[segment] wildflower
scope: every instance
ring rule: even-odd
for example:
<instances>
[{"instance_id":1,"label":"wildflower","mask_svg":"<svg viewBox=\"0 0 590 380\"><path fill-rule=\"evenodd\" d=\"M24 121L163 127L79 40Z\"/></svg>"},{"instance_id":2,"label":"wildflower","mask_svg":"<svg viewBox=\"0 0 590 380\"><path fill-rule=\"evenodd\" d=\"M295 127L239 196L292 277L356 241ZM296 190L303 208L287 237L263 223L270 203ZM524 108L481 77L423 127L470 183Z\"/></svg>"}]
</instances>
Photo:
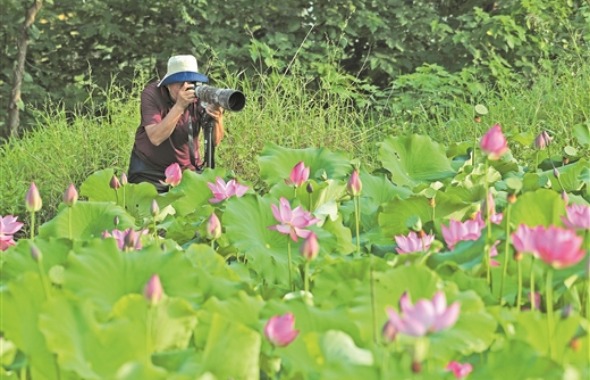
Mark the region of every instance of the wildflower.
<instances>
[{"instance_id":1,"label":"wildflower","mask_svg":"<svg viewBox=\"0 0 590 380\"><path fill-rule=\"evenodd\" d=\"M221 224L219 219L215 213L214 214L213 212L208 220L206 230L207 237L209 240L213 240L218 239L221 235L222 231Z\"/></svg>"},{"instance_id":2,"label":"wildflower","mask_svg":"<svg viewBox=\"0 0 590 380\"><path fill-rule=\"evenodd\" d=\"M478 240L481 235L481 231L484 226L482 219L476 217L476 219L470 219L464 222L454 220L450 220L448 227L443 224L441 228L443 237L448 247L452 250L459 241Z\"/></svg>"},{"instance_id":3,"label":"wildflower","mask_svg":"<svg viewBox=\"0 0 590 380\"><path fill-rule=\"evenodd\" d=\"M399 332L408 335L417 337L436 332L452 327L456 322L458 318L460 309L460 305L457 301L448 307L444 292L438 291L434 296L432 300L422 299L418 300L415 305L412 305L408 292L404 292L400 299L400 315L391 306L386 309L389 316L389 321L394 329Z\"/></svg>"},{"instance_id":4,"label":"wildflower","mask_svg":"<svg viewBox=\"0 0 590 380\"><path fill-rule=\"evenodd\" d=\"M217 177L215 183L208 183L208 186L212 192L214 197L208 200L212 203L218 203L233 196L240 197L244 195L248 189L248 187L239 183L233 179L226 183L221 177Z\"/></svg>"},{"instance_id":5,"label":"wildflower","mask_svg":"<svg viewBox=\"0 0 590 380\"><path fill-rule=\"evenodd\" d=\"M289 179L285 180L285 184L292 185L298 187L300 186L308 180L310 172L310 168L305 166L304 162L300 161L299 163L295 165L291 171Z\"/></svg>"},{"instance_id":6,"label":"wildflower","mask_svg":"<svg viewBox=\"0 0 590 380\"><path fill-rule=\"evenodd\" d=\"M508 151L507 141L505 137L502 132L500 124L496 124L486 132L480 141L480 147L487 155L490 160L497 160L504 154Z\"/></svg>"},{"instance_id":7,"label":"wildflower","mask_svg":"<svg viewBox=\"0 0 590 380\"><path fill-rule=\"evenodd\" d=\"M428 251L434 239L434 235L428 234L422 235L424 236L419 236L415 231L411 231L407 236L402 235L398 235L394 237L395 240L398 246L396 249L399 254L408 254L418 252L423 252Z\"/></svg>"},{"instance_id":8,"label":"wildflower","mask_svg":"<svg viewBox=\"0 0 590 380\"><path fill-rule=\"evenodd\" d=\"M354 170L351 175L347 184L347 190L348 194L354 197L359 196L362 190L362 183L360 179L358 170Z\"/></svg>"},{"instance_id":9,"label":"wildflower","mask_svg":"<svg viewBox=\"0 0 590 380\"><path fill-rule=\"evenodd\" d=\"M177 163L173 163L166 168L165 173L166 178L164 182L160 181L164 184L167 184L171 186L176 186L181 182L182 178L182 171L179 164Z\"/></svg>"},{"instance_id":10,"label":"wildflower","mask_svg":"<svg viewBox=\"0 0 590 380\"><path fill-rule=\"evenodd\" d=\"M561 218L565 226L572 229L590 229L590 206L586 205L578 204L572 204L566 207L566 216Z\"/></svg>"},{"instance_id":11,"label":"wildflower","mask_svg":"<svg viewBox=\"0 0 590 380\"><path fill-rule=\"evenodd\" d=\"M285 197L280 197L280 206L271 205L272 211L275 218L280 224L269 226L268 228L290 236L293 241L298 241L298 237L307 239L312 231L304 229L318 222L320 219L314 218L312 214L304 210L301 206L291 209L289 202Z\"/></svg>"},{"instance_id":12,"label":"wildflower","mask_svg":"<svg viewBox=\"0 0 590 380\"><path fill-rule=\"evenodd\" d=\"M27 192L25 200L26 207L27 211L31 212L35 212L39 211L42 207L42 200L40 196L39 192L34 182L32 182Z\"/></svg>"},{"instance_id":13,"label":"wildflower","mask_svg":"<svg viewBox=\"0 0 590 380\"><path fill-rule=\"evenodd\" d=\"M456 361L450 361L447 366L446 369L453 372L454 376L458 379L462 379L464 378L472 372L473 368L471 364L469 363L460 363Z\"/></svg>"},{"instance_id":14,"label":"wildflower","mask_svg":"<svg viewBox=\"0 0 590 380\"><path fill-rule=\"evenodd\" d=\"M546 148L550 143L552 141L552 137L548 134L548 132L544 130L536 137L534 141L534 145L537 149L542 150Z\"/></svg>"},{"instance_id":15,"label":"wildflower","mask_svg":"<svg viewBox=\"0 0 590 380\"><path fill-rule=\"evenodd\" d=\"M144 288L144 295L146 299L152 305L157 304L161 299L163 295L163 288L159 277L156 273L150 277L150 278Z\"/></svg>"},{"instance_id":16,"label":"wildflower","mask_svg":"<svg viewBox=\"0 0 590 380\"><path fill-rule=\"evenodd\" d=\"M63 198L63 202L68 206L72 206L77 202L78 198L78 193L73 183L71 183L68 187L64 193Z\"/></svg>"},{"instance_id":17,"label":"wildflower","mask_svg":"<svg viewBox=\"0 0 590 380\"><path fill-rule=\"evenodd\" d=\"M23 223L17 221L18 216L9 215L3 216L5 217L0 216L0 251L4 251L9 247L15 245L13 235L21 229L23 225Z\"/></svg>"},{"instance_id":18,"label":"wildflower","mask_svg":"<svg viewBox=\"0 0 590 380\"><path fill-rule=\"evenodd\" d=\"M301 251L302 255L306 260L310 261L316 258L319 252L320 247L315 233L311 232L304 242L301 247Z\"/></svg>"},{"instance_id":19,"label":"wildflower","mask_svg":"<svg viewBox=\"0 0 590 380\"><path fill-rule=\"evenodd\" d=\"M266 337L274 346L283 347L288 345L299 335L299 330L294 329L295 319L294 315L291 313L285 313L287 314L274 316L268 320L264 328L264 333Z\"/></svg>"}]
</instances>

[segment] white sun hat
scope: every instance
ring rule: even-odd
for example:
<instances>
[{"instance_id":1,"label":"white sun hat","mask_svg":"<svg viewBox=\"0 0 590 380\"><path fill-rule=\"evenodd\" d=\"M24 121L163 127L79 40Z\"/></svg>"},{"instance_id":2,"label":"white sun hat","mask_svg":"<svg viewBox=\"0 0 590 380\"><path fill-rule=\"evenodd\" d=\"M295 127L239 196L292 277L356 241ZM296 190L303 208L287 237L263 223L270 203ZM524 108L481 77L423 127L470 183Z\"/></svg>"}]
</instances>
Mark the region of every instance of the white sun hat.
<instances>
[{"instance_id":1,"label":"white sun hat","mask_svg":"<svg viewBox=\"0 0 590 380\"><path fill-rule=\"evenodd\" d=\"M193 82L199 82L204 83L208 82L208 77L198 72L198 66L196 58L191 55L180 55L176 56L172 56L168 61L167 72L163 79L159 82L158 87L172 83Z\"/></svg>"}]
</instances>

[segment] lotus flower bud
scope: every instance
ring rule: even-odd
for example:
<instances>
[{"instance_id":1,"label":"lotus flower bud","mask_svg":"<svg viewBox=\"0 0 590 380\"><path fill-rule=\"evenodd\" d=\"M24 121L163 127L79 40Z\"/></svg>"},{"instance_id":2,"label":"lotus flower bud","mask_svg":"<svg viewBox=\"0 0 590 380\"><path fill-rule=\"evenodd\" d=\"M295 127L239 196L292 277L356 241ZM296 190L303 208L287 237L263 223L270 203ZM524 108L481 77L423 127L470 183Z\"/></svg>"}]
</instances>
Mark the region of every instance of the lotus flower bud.
<instances>
[{"instance_id":1,"label":"lotus flower bud","mask_svg":"<svg viewBox=\"0 0 590 380\"><path fill-rule=\"evenodd\" d=\"M34 182L32 182L26 195L25 202L27 211L31 212L35 212L39 211L42 207L42 200L40 196L39 192Z\"/></svg>"},{"instance_id":2,"label":"lotus flower bud","mask_svg":"<svg viewBox=\"0 0 590 380\"><path fill-rule=\"evenodd\" d=\"M73 183L71 183L68 187L63 196L63 199L64 203L68 206L72 206L77 202L78 198L78 193Z\"/></svg>"},{"instance_id":3,"label":"lotus flower bud","mask_svg":"<svg viewBox=\"0 0 590 380\"><path fill-rule=\"evenodd\" d=\"M156 305L161 299L163 295L163 288L158 275L154 273L151 277L147 283L144 288L144 295L145 297L151 305Z\"/></svg>"},{"instance_id":4,"label":"lotus flower bud","mask_svg":"<svg viewBox=\"0 0 590 380\"><path fill-rule=\"evenodd\" d=\"M42 253L40 249L36 246L35 245L31 245L30 252L31 256L35 262L41 261L42 259Z\"/></svg>"},{"instance_id":5,"label":"lotus flower bud","mask_svg":"<svg viewBox=\"0 0 590 380\"><path fill-rule=\"evenodd\" d=\"M301 252L303 256L306 260L310 261L316 258L319 252L320 247L315 233L312 231L304 242L301 247Z\"/></svg>"},{"instance_id":6,"label":"lotus flower bud","mask_svg":"<svg viewBox=\"0 0 590 380\"><path fill-rule=\"evenodd\" d=\"M115 175L113 175L110 181L109 185L111 188L116 190L120 188L121 186L121 184L117 176Z\"/></svg>"},{"instance_id":7,"label":"lotus flower bud","mask_svg":"<svg viewBox=\"0 0 590 380\"><path fill-rule=\"evenodd\" d=\"M347 190L348 194L354 197L359 196L362 190L362 183L360 179L358 170L354 170L347 184Z\"/></svg>"},{"instance_id":8,"label":"lotus flower bud","mask_svg":"<svg viewBox=\"0 0 590 380\"><path fill-rule=\"evenodd\" d=\"M295 319L294 315L291 313L285 313L287 314L275 316L269 319L264 328L264 333L266 337L274 346L283 347L289 345L297 336L299 334L299 330L294 329Z\"/></svg>"},{"instance_id":9,"label":"lotus flower bud","mask_svg":"<svg viewBox=\"0 0 590 380\"><path fill-rule=\"evenodd\" d=\"M541 150L546 148L550 143L552 139L550 135L549 135L547 131L543 131L534 139L534 144L536 148Z\"/></svg>"},{"instance_id":10,"label":"lotus flower bud","mask_svg":"<svg viewBox=\"0 0 590 380\"><path fill-rule=\"evenodd\" d=\"M160 211L159 206L156 200L152 200L150 211L151 211L151 215L155 218L159 213Z\"/></svg>"},{"instance_id":11,"label":"lotus flower bud","mask_svg":"<svg viewBox=\"0 0 590 380\"><path fill-rule=\"evenodd\" d=\"M207 225L207 230L206 228L207 238L210 240L214 240L218 239L221 235L222 233L222 229L221 224L219 219L215 213L212 213L212 214L208 220Z\"/></svg>"},{"instance_id":12,"label":"lotus flower bud","mask_svg":"<svg viewBox=\"0 0 590 380\"><path fill-rule=\"evenodd\" d=\"M121 175L120 182L122 186L125 186L128 182L128 178L126 174L127 173L122 173Z\"/></svg>"},{"instance_id":13,"label":"lotus flower bud","mask_svg":"<svg viewBox=\"0 0 590 380\"><path fill-rule=\"evenodd\" d=\"M560 174L558 170L556 169L558 168L553 168L553 175L557 178L559 178Z\"/></svg>"}]
</instances>

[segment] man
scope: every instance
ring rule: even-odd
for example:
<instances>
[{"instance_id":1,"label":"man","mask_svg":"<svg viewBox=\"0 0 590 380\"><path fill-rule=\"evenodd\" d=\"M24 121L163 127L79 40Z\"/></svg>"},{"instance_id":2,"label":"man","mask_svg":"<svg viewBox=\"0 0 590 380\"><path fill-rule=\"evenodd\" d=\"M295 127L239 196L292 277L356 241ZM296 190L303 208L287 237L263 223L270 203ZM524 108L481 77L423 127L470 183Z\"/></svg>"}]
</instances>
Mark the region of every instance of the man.
<instances>
[{"instance_id":1,"label":"man","mask_svg":"<svg viewBox=\"0 0 590 380\"><path fill-rule=\"evenodd\" d=\"M164 184L166 168L174 163L178 163L181 169L201 170L202 164L198 135L200 122L205 112L213 118L213 141L215 145L219 144L224 135L223 118L223 109L210 103L204 111L194 91L195 83L204 83L208 81L207 77L199 72L196 58L191 55L180 55L169 58L166 74L159 83L152 82L145 87L141 95L141 121L136 133L135 140L131 155L127 179L132 183L149 182L155 185L159 192L168 191L168 186Z\"/></svg>"}]
</instances>

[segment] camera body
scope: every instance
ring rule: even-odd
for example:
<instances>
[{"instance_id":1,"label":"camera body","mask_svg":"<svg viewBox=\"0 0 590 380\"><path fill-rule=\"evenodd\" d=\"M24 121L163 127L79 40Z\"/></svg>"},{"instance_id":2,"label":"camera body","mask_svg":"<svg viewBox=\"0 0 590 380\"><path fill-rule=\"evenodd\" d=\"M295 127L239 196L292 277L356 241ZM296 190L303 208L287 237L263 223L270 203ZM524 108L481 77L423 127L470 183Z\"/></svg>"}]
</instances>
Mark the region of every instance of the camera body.
<instances>
[{"instance_id":1,"label":"camera body","mask_svg":"<svg viewBox=\"0 0 590 380\"><path fill-rule=\"evenodd\" d=\"M240 91L232 89L222 89L207 85L195 83L195 95L203 102L220 106L227 110L234 111L240 111L244 108L246 100L245 95Z\"/></svg>"}]
</instances>

